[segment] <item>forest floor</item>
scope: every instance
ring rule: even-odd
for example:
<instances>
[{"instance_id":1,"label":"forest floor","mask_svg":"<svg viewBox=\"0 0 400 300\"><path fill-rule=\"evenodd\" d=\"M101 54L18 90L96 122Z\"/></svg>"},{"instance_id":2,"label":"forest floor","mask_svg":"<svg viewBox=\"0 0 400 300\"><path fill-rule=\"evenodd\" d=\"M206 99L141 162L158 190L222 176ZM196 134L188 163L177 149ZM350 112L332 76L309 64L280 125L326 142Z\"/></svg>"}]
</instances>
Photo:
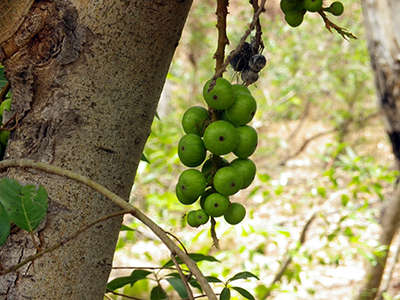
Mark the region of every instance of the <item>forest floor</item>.
<instances>
[{"instance_id":1,"label":"forest floor","mask_svg":"<svg viewBox=\"0 0 400 300\"><path fill-rule=\"evenodd\" d=\"M182 216L182 212L161 213L149 208L150 215L154 216L164 228L179 237L192 252L204 252L221 260L222 264L201 263L201 268L208 274L227 278L236 272L247 270L259 275L261 281L249 280L238 284L250 291L255 290L259 297L271 282L288 250L294 248L307 221L313 214L317 216L307 229L305 242L298 252L293 252L293 260L280 284L269 299L282 300L297 300L351 299L355 296L365 274L366 258L370 258L368 250L377 245L375 241L379 232L379 227L376 221L382 203L376 195L365 193L361 190L360 195L353 199L354 185L348 183L355 176L337 169L338 187L332 189L329 177L323 175L334 162L330 156L324 159L325 146L333 141L335 134L327 134L313 140L295 157L287 161L285 165L280 164L288 155L296 152L306 140L318 133L331 130L318 121L305 119L299 128L299 121L272 123L258 128L260 138L259 149L253 158L258 166L258 177L252 187L236 196L234 200L245 204L248 212L245 221L234 228L221 222L216 229L220 239L221 251L214 248L207 228L199 230L180 226L173 226L168 220ZM346 140L356 155L355 162L359 157L373 156L375 165L392 167L393 157L380 118L376 117L370 120L366 127L348 134ZM123 249L116 252L114 266L151 266L160 265L160 261L168 259L168 252L141 225L133 243L128 241ZM392 277L389 293L393 298L400 295L400 265L397 263ZM389 197L392 190L392 183L382 183L384 198ZM128 270L114 270L111 277L129 274ZM350 195L349 205L342 207L343 194ZM368 202L368 209L358 209L360 204ZM235 293L231 299L243 299L238 297ZM176 294L169 299L180 299ZM296 135L291 134L296 129ZM179 174L177 169L175 179ZM127 224L133 221L127 219ZM121 237L127 236L122 232Z\"/></svg>"}]
</instances>

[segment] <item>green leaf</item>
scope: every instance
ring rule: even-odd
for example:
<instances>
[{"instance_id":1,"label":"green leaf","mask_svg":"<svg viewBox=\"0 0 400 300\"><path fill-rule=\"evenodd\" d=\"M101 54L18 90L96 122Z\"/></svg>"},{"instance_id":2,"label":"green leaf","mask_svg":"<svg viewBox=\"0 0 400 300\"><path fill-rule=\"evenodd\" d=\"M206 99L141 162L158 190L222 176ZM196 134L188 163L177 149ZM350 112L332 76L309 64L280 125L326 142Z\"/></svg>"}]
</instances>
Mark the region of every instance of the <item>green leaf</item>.
<instances>
[{"instance_id":1,"label":"green leaf","mask_svg":"<svg viewBox=\"0 0 400 300\"><path fill-rule=\"evenodd\" d=\"M257 279L258 280L260 279L257 276L250 272L246 271L243 272L240 272L234 275L232 278L228 279L228 282L230 282L235 280L251 278L252 277Z\"/></svg>"},{"instance_id":2,"label":"green leaf","mask_svg":"<svg viewBox=\"0 0 400 300\"><path fill-rule=\"evenodd\" d=\"M167 295L165 291L164 291L160 285L156 285L151 291L150 299L153 300L162 300L167 299Z\"/></svg>"},{"instance_id":3,"label":"green leaf","mask_svg":"<svg viewBox=\"0 0 400 300\"><path fill-rule=\"evenodd\" d=\"M112 291L122 287L128 284L132 286L138 281L146 278L151 273L150 271L142 270L134 270L131 274L130 276L119 277L114 279L107 284L107 289Z\"/></svg>"},{"instance_id":4,"label":"green leaf","mask_svg":"<svg viewBox=\"0 0 400 300\"><path fill-rule=\"evenodd\" d=\"M192 260L196 262L204 261L217 262L221 262L212 256L205 255L198 253L191 253L187 255L192 258ZM164 264L163 268L170 267L174 265L173 261L171 260L168 261L168 262ZM178 264L183 264L182 260L178 257L177 257L176 261L177 259Z\"/></svg>"},{"instance_id":5,"label":"green leaf","mask_svg":"<svg viewBox=\"0 0 400 300\"><path fill-rule=\"evenodd\" d=\"M130 276L126 276L124 277L119 277L114 279L107 284L107 290L109 290L113 291L126 285L131 283L131 278Z\"/></svg>"},{"instance_id":6,"label":"green leaf","mask_svg":"<svg viewBox=\"0 0 400 300\"><path fill-rule=\"evenodd\" d=\"M135 231L135 230L123 224L122 223L120 230L121 231Z\"/></svg>"},{"instance_id":7,"label":"green leaf","mask_svg":"<svg viewBox=\"0 0 400 300\"><path fill-rule=\"evenodd\" d=\"M190 278L190 280L188 281L190 285L200 290L201 292L202 290L202 289L200 285L195 278Z\"/></svg>"},{"instance_id":8,"label":"green leaf","mask_svg":"<svg viewBox=\"0 0 400 300\"><path fill-rule=\"evenodd\" d=\"M10 223L9 218L5 209L1 203L0 204L0 246L4 244L6 241L10 233Z\"/></svg>"},{"instance_id":9,"label":"green leaf","mask_svg":"<svg viewBox=\"0 0 400 300\"><path fill-rule=\"evenodd\" d=\"M38 226L45 216L48 208L48 196L46 190L41 186L37 187L33 185L22 186L17 181L7 178L3 178L0 182L0 201L8 214L10 221L26 231L33 231Z\"/></svg>"},{"instance_id":10,"label":"green leaf","mask_svg":"<svg viewBox=\"0 0 400 300\"><path fill-rule=\"evenodd\" d=\"M11 98L9 98L1 102L0 107L0 115L3 115L4 110L10 111L11 109Z\"/></svg>"},{"instance_id":11,"label":"green leaf","mask_svg":"<svg viewBox=\"0 0 400 300\"><path fill-rule=\"evenodd\" d=\"M208 282L217 283L221 283L223 282L219 279L213 276L208 276L204 277L206 278Z\"/></svg>"},{"instance_id":12,"label":"green leaf","mask_svg":"<svg viewBox=\"0 0 400 300\"><path fill-rule=\"evenodd\" d=\"M244 297L247 299L254 300L255 300L254 296L251 293L244 289L240 287L233 287L231 288L235 290L239 293Z\"/></svg>"},{"instance_id":13,"label":"green leaf","mask_svg":"<svg viewBox=\"0 0 400 300\"><path fill-rule=\"evenodd\" d=\"M223 300L230 300L231 294L229 288L225 287L222 291L220 295L220 298L218 299Z\"/></svg>"},{"instance_id":14,"label":"green leaf","mask_svg":"<svg viewBox=\"0 0 400 300\"><path fill-rule=\"evenodd\" d=\"M146 162L150 164L150 162L147 158L144 153L142 153L141 158L140 160Z\"/></svg>"},{"instance_id":15,"label":"green leaf","mask_svg":"<svg viewBox=\"0 0 400 300\"><path fill-rule=\"evenodd\" d=\"M180 278L171 277L166 279L171 285L178 293L181 298L184 299L188 298L188 294L185 286L183 282Z\"/></svg>"}]
</instances>

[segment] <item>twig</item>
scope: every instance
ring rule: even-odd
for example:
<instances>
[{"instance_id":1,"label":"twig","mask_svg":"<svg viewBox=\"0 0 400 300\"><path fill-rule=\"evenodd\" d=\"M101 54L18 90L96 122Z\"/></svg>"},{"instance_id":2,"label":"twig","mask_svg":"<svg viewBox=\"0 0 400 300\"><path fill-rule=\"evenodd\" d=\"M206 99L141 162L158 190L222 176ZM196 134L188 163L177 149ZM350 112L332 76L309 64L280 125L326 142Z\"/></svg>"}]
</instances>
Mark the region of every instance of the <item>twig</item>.
<instances>
[{"instance_id":1,"label":"twig","mask_svg":"<svg viewBox=\"0 0 400 300\"><path fill-rule=\"evenodd\" d=\"M255 25L256 31L255 38L255 42L254 46L257 51L258 51L260 47L260 45L262 49L264 49L264 45L262 39L262 29L261 25L260 20L258 17ZM258 0L250 0L249 2L253 7L254 12L255 14L258 10L259 9Z\"/></svg>"},{"instance_id":2,"label":"twig","mask_svg":"<svg viewBox=\"0 0 400 300\"><path fill-rule=\"evenodd\" d=\"M0 103L4 100L11 87L11 86L9 82L7 82L5 86L1 89L0 94Z\"/></svg>"},{"instance_id":3,"label":"twig","mask_svg":"<svg viewBox=\"0 0 400 300\"><path fill-rule=\"evenodd\" d=\"M226 69L230 62L233 57L241 51L241 49L247 38L254 29L256 25L258 19L260 15L264 10L264 5L265 7L266 0L261 0L261 2L258 10L254 13L253 18L248 28L245 32L241 38L239 43L237 47L232 51L230 53L225 60L221 68L216 71L213 77L213 80L216 80L216 78L220 77Z\"/></svg>"},{"instance_id":4,"label":"twig","mask_svg":"<svg viewBox=\"0 0 400 300\"><path fill-rule=\"evenodd\" d=\"M137 208L103 186L88 178L68 170L41 162L35 162L31 160L22 159L20 160L6 160L0 161L0 169L11 168L9 167L18 168L31 168L44 171L44 172L61 176L74 180L87 186L95 190L122 208L131 211L131 215L139 220L155 233L155 234L167 247L171 252L177 254L187 266L197 279L203 290L211 300L217 300L216 295L195 262L170 239L164 230Z\"/></svg>"},{"instance_id":5,"label":"twig","mask_svg":"<svg viewBox=\"0 0 400 300\"><path fill-rule=\"evenodd\" d=\"M400 236L398 236L398 239L396 244L395 245L395 250L393 256L393 258L389 267L388 273L387 277L385 281L382 285L383 285L381 290L377 298L379 300L384 300L383 295L389 288L390 283L394 272L395 267L400 255Z\"/></svg>"},{"instance_id":6,"label":"twig","mask_svg":"<svg viewBox=\"0 0 400 300\"><path fill-rule=\"evenodd\" d=\"M79 235L87 230L93 226L108 219L125 214L129 213L132 211L130 210L124 210L117 212L100 218L93 222L83 227L70 236L66 238L60 242L55 245L28 257L28 258L21 262L7 269L0 271L0 276L16 271L16 270L30 262L32 262L47 253L52 252L59 248L65 244L79 236Z\"/></svg>"},{"instance_id":7,"label":"twig","mask_svg":"<svg viewBox=\"0 0 400 300\"><path fill-rule=\"evenodd\" d=\"M180 239L170 232L165 231L166 233L167 234L174 238L181 246L182 247L184 252L187 254L188 254L188 252L186 248L182 242L181 243Z\"/></svg>"},{"instance_id":8,"label":"twig","mask_svg":"<svg viewBox=\"0 0 400 300\"><path fill-rule=\"evenodd\" d=\"M288 156L279 163L280 166L284 166L287 162L300 154L307 146L310 142L316 139L321 137L332 133L337 131L338 129L336 128L334 129L333 129L321 132L316 134L305 140L301 146L300 146L296 152Z\"/></svg>"},{"instance_id":9,"label":"twig","mask_svg":"<svg viewBox=\"0 0 400 300\"><path fill-rule=\"evenodd\" d=\"M215 249L220 249L219 240L216 233L216 222L214 218L212 217L210 218L211 226L210 231L214 246L217 248Z\"/></svg>"},{"instance_id":10,"label":"twig","mask_svg":"<svg viewBox=\"0 0 400 300\"><path fill-rule=\"evenodd\" d=\"M175 254L173 253L171 253L171 258L176 267L180 277L185 286L186 290L188 294L188 299L190 300L194 300L193 294L191 289L187 281L187 279L185 275L183 274L182 270L179 265L175 257Z\"/></svg>"},{"instance_id":11,"label":"twig","mask_svg":"<svg viewBox=\"0 0 400 300\"><path fill-rule=\"evenodd\" d=\"M226 21L228 12L229 0L217 0L217 8L216 12L217 18L217 24L216 26L218 30L218 44L217 49L213 57L216 59L216 64L215 71L219 70L222 66L225 58L225 47L230 44L226 32Z\"/></svg>"},{"instance_id":12,"label":"twig","mask_svg":"<svg viewBox=\"0 0 400 300\"><path fill-rule=\"evenodd\" d=\"M111 293L115 295L123 297L128 299L141 300L143 299L132 296L129 296L124 294L109 290L107 290L106 293Z\"/></svg>"},{"instance_id":13,"label":"twig","mask_svg":"<svg viewBox=\"0 0 400 300\"><path fill-rule=\"evenodd\" d=\"M106 294L104 294L104 298L105 297L109 300L113 300L111 297Z\"/></svg>"},{"instance_id":14,"label":"twig","mask_svg":"<svg viewBox=\"0 0 400 300\"><path fill-rule=\"evenodd\" d=\"M268 291L264 298L265 299L269 296L272 290L273 285L277 282L280 281L284 273L289 265L292 261L292 257L289 253L289 249L285 254L286 258L284 262L274 277L268 289ZM309 219L307 221L304 226L300 235L299 240L297 244L296 249L299 249L301 245L303 245L306 239L306 235L309 228L312 223L318 214L314 213L313 213Z\"/></svg>"},{"instance_id":15,"label":"twig","mask_svg":"<svg viewBox=\"0 0 400 300\"><path fill-rule=\"evenodd\" d=\"M325 26L331 33L333 29L340 34L343 38L347 40L349 38L353 39L357 39L357 37L350 32L343 28L337 25L331 21L329 20L324 11L320 10L322 11L318 11L318 12L322 18L325 24Z\"/></svg>"}]
</instances>

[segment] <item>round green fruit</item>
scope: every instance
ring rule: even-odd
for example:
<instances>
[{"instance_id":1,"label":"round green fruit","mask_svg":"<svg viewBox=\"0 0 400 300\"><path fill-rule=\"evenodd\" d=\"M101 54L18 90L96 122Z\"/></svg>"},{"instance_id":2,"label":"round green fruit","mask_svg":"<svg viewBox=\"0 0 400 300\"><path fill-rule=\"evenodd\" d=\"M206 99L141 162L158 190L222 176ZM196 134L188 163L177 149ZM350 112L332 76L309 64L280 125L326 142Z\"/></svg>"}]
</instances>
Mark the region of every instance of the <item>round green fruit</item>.
<instances>
[{"instance_id":1,"label":"round green fruit","mask_svg":"<svg viewBox=\"0 0 400 300\"><path fill-rule=\"evenodd\" d=\"M200 200L200 206L203 210L204 209L204 205L206 198L210 195L217 192L216 191L214 188L211 188L207 190L201 195Z\"/></svg>"},{"instance_id":2,"label":"round green fruit","mask_svg":"<svg viewBox=\"0 0 400 300\"><path fill-rule=\"evenodd\" d=\"M249 126L241 126L236 129L238 133L239 137L238 144L235 150L234 149L234 154L238 157L244 159L248 157L253 154L257 146L258 141L258 137L257 133L255 129Z\"/></svg>"},{"instance_id":3,"label":"round green fruit","mask_svg":"<svg viewBox=\"0 0 400 300\"><path fill-rule=\"evenodd\" d=\"M219 110L223 110L228 108L232 105L234 100L231 85L226 79L222 78L217 78L216 82L214 87L209 91L209 86L212 80L207 81L203 89L203 96L208 105L212 108Z\"/></svg>"},{"instance_id":4,"label":"round green fruit","mask_svg":"<svg viewBox=\"0 0 400 300\"><path fill-rule=\"evenodd\" d=\"M205 121L209 119L209 115L207 110L205 108L198 106L194 106L190 108L184 113L182 120L182 126L186 134L195 134L201 136L203 135L204 129L204 125Z\"/></svg>"},{"instance_id":5,"label":"round green fruit","mask_svg":"<svg viewBox=\"0 0 400 300\"><path fill-rule=\"evenodd\" d=\"M182 163L186 166L191 167L195 167L200 165L204 160L206 156L206 150L204 144L202 140L198 135L192 134L187 134L180 139L178 146L178 155Z\"/></svg>"},{"instance_id":6,"label":"round green fruit","mask_svg":"<svg viewBox=\"0 0 400 300\"><path fill-rule=\"evenodd\" d=\"M232 87L233 94L236 95L239 93L244 93L252 95L251 94L251 93L249 89L245 86L241 84L233 84Z\"/></svg>"},{"instance_id":7,"label":"round green fruit","mask_svg":"<svg viewBox=\"0 0 400 300\"><path fill-rule=\"evenodd\" d=\"M204 175L206 178L207 182L211 182L212 179L216 171L220 168L229 165L229 162L225 159L218 156L216 156L205 161L201 169L201 171Z\"/></svg>"},{"instance_id":8,"label":"round green fruit","mask_svg":"<svg viewBox=\"0 0 400 300\"><path fill-rule=\"evenodd\" d=\"M199 210L190 211L187 215L187 223L192 227L197 227L204 224L208 222L209 218L209 217L205 212L205 211L201 209Z\"/></svg>"},{"instance_id":9,"label":"round green fruit","mask_svg":"<svg viewBox=\"0 0 400 300\"><path fill-rule=\"evenodd\" d=\"M207 184L206 180L203 174L199 171L195 169L188 169L181 173L176 188L176 192L178 199L184 204L191 204L194 202L203 194Z\"/></svg>"},{"instance_id":10,"label":"round green fruit","mask_svg":"<svg viewBox=\"0 0 400 300\"><path fill-rule=\"evenodd\" d=\"M204 133L204 144L207 149L214 154L221 155L229 153L236 149L238 141L238 134L234 126L230 123L226 121L219 120L212 123L207 127Z\"/></svg>"},{"instance_id":11,"label":"round green fruit","mask_svg":"<svg viewBox=\"0 0 400 300\"><path fill-rule=\"evenodd\" d=\"M229 198L225 196L218 193L213 193L206 198L204 205L204 209L206 213L210 216L215 217L219 217L223 215L229 206L230 204Z\"/></svg>"},{"instance_id":12,"label":"round green fruit","mask_svg":"<svg viewBox=\"0 0 400 300\"><path fill-rule=\"evenodd\" d=\"M239 203L231 203L231 204L225 212L224 215L226 222L232 225L235 225L241 222L244 218L246 214L246 211L244 206Z\"/></svg>"},{"instance_id":13,"label":"round green fruit","mask_svg":"<svg viewBox=\"0 0 400 300\"><path fill-rule=\"evenodd\" d=\"M297 1L293 0L281 0L280 3L280 7L282 11L286 14L290 11L296 10L296 9L298 5Z\"/></svg>"},{"instance_id":14,"label":"round green fruit","mask_svg":"<svg viewBox=\"0 0 400 300\"><path fill-rule=\"evenodd\" d=\"M256 171L256 166L252 160L248 159L240 159L238 158L233 161L230 166L235 169L236 169L237 173L241 175L242 179L242 184L241 189L245 189L246 188L251 184L255 177Z\"/></svg>"},{"instance_id":15,"label":"round green fruit","mask_svg":"<svg viewBox=\"0 0 400 300\"><path fill-rule=\"evenodd\" d=\"M315 12L320 11L322 8L323 1L321 0L304 0L303 7L304 5L304 9L308 10L306 11Z\"/></svg>"},{"instance_id":16,"label":"round green fruit","mask_svg":"<svg viewBox=\"0 0 400 300\"><path fill-rule=\"evenodd\" d=\"M239 94L235 94L235 102L230 108L226 110L226 115L229 121L231 121L234 125L239 126L246 124L252 120L256 112L257 106L255 99L249 94L241 93L237 93Z\"/></svg>"},{"instance_id":17,"label":"round green fruit","mask_svg":"<svg viewBox=\"0 0 400 300\"><path fill-rule=\"evenodd\" d=\"M294 11L289 11L289 12L285 14L285 19L288 24L292 27L296 27L300 25L303 21L304 17L304 12L300 10L296 10Z\"/></svg>"},{"instance_id":18,"label":"round green fruit","mask_svg":"<svg viewBox=\"0 0 400 300\"><path fill-rule=\"evenodd\" d=\"M325 10L336 16L338 16L342 15L343 11L344 11L344 7L342 3L338 1L336 1L334 2Z\"/></svg>"},{"instance_id":19,"label":"round green fruit","mask_svg":"<svg viewBox=\"0 0 400 300\"><path fill-rule=\"evenodd\" d=\"M241 174L238 173L237 169L233 168L229 166L230 167L224 167L218 170L215 174L213 182L213 185L217 192L223 195L227 196L232 195L239 191L243 185L242 178Z\"/></svg>"}]
</instances>

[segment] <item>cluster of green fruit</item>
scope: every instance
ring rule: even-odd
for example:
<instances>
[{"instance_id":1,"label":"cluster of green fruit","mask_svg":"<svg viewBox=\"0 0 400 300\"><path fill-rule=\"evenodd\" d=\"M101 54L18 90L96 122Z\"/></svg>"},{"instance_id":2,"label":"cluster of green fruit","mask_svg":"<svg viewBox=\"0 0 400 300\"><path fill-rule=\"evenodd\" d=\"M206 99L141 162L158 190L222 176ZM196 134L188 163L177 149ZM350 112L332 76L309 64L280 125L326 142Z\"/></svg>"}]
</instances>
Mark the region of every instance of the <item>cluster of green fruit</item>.
<instances>
[{"instance_id":1,"label":"cluster of green fruit","mask_svg":"<svg viewBox=\"0 0 400 300\"><path fill-rule=\"evenodd\" d=\"M306 12L316 12L325 11L330 13L336 16L340 16L344 11L344 7L342 3L338 1L333 2L329 7L323 7L323 0L281 0L280 5L282 11L284 12L286 21L290 26L295 27L299 26L303 22L304 16Z\"/></svg>"},{"instance_id":2,"label":"cluster of green fruit","mask_svg":"<svg viewBox=\"0 0 400 300\"><path fill-rule=\"evenodd\" d=\"M194 203L200 198L201 209L190 211L187 215L187 221L190 226L197 227L208 222L210 216L215 217L223 216L228 223L233 225L239 223L244 219L246 212L244 206L238 203L231 203L228 197L247 187L253 182L256 171L256 166L248 157L253 154L257 146L258 138L255 129L247 125L253 118L257 107L256 102L247 87L237 84L231 85L226 79L218 78L215 82L215 86L210 89L211 80L207 82L203 89L203 97L210 108L210 112L203 107L195 106L188 109L184 114L182 120L183 129L186 134L180 139L178 147L178 156L184 165L191 168L182 172L176 186L176 194L178 199L182 204L189 205ZM220 156L233 153L237 158L230 162ZM206 161L207 150L212 153ZM193 168L202 165L201 171Z\"/></svg>"}]
</instances>

